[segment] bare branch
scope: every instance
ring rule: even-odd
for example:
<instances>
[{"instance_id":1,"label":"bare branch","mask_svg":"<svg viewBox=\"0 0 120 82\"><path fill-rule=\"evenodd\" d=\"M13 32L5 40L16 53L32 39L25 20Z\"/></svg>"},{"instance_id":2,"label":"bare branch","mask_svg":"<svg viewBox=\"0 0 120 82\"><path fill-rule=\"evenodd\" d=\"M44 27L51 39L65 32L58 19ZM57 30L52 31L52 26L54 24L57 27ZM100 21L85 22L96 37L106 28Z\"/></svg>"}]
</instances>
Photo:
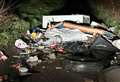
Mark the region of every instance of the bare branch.
<instances>
[{"instance_id":1,"label":"bare branch","mask_svg":"<svg viewBox=\"0 0 120 82\"><path fill-rule=\"evenodd\" d=\"M3 0L0 0L0 6L2 4Z\"/></svg>"},{"instance_id":2,"label":"bare branch","mask_svg":"<svg viewBox=\"0 0 120 82\"><path fill-rule=\"evenodd\" d=\"M3 7L0 8L0 14L1 14L11 9L11 8L14 8L14 5L18 2L16 1L12 3L12 1L10 1L7 7L4 7L5 4L5 2L3 3L4 4ZM4 0L5 1L5 0Z\"/></svg>"},{"instance_id":3,"label":"bare branch","mask_svg":"<svg viewBox=\"0 0 120 82\"><path fill-rule=\"evenodd\" d=\"M5 5L5 0L2 0L2 3L0 9L0 13L2 11Z\"/></svg>"},{"instance_id":4,"label":"bare branch","mask_svg":"<svg viewBox=\"0 0 120 82\"><path fill-rule=\"evenodd\" d=\"M10 20L8 19L12 19L8 17L12 17L10 15L12 14L8 13L12 11L13 13L12 9L13 11L18 5L17 6L18 0L0 0L0 25L4 24L6 22Z\"/></svg>"}]
</instances>

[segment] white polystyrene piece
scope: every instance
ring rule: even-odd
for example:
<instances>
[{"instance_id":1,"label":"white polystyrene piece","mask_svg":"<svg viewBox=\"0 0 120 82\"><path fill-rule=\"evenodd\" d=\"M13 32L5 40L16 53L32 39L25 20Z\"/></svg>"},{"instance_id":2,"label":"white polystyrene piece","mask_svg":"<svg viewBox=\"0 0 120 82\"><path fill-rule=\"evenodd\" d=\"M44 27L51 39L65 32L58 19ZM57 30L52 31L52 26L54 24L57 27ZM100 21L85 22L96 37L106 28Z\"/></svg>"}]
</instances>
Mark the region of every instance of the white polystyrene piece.
<instances>
[{"instance_id":1,"label":"white polystyrene piece","mask_svg":"<svg viewBox=\"0 0 120 82\"><path fill-rule=\"evenodd\" d=\"M47 28L48 23L50 22L54 22L67 21L72 21L78 23L85 23L90 24L90 16L86 15L54 15L52 16L43 16L42 24L43 28Z\"/></svg>"}]
</instances>

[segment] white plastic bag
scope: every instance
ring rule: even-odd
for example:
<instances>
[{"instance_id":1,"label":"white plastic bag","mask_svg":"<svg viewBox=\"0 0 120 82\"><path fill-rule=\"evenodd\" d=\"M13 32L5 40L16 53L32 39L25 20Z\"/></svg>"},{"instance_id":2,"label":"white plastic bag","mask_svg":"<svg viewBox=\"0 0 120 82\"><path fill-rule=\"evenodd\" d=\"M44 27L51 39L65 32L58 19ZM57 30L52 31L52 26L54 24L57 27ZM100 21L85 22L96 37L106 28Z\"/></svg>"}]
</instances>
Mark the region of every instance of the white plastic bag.
<instances>
[{"instance_id":1,"label":"white plastic bag","mask_svg":"<svg viewBox=\"0 0 120 82\"><path fill-rule=\"evenodd\" d=\"M120 49L120 39L116 40L115 39L112 43L113 45L119 49Z\"/></svg>"},{"instance_id":2,"label":"white plastic bag","mask_svg":"<svg viewBox=\"0 0 120 82\"><path fill-rule=\"evenodd\" d=\"M19 39L15 41L15 46L18 48L23 49L29 46L23 41L24 40Z\"/></svg>"},{"instance_id":3,"label":"white plastic bag","mask_svg":"<svg viewBox=\"0 0 120 82\"><path fill-rule=\"evenodd\" d=\"M31 56L25 61L29 63L28 64L32 67L37 65L38 63L38 57L36 56Z\"/></svg>"}]
</instances>

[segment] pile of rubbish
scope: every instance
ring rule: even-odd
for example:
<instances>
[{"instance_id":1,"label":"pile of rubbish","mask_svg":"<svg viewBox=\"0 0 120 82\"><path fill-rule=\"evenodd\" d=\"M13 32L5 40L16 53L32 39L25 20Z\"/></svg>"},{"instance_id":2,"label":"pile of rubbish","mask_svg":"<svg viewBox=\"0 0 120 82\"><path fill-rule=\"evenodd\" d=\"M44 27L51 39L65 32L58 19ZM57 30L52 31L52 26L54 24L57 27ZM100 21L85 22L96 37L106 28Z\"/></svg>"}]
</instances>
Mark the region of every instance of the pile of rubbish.
<instances>
[{"instance_id":1,"label":"pile of rubbish","mask_svg":"<svg viewBox=\"0 0 120 82\"><path fill-rule=\"evenodd\" d=\"M19 59L19 63L17 62L13 67L17 68L19 71L20 75L24 75L29 73L28 71L32 69L33 67L38 65L40 63L45 61L49 61L57 59L58 56L62 56L66 57L69 61L89 62L89 63L94 61L95 62L99 61L106 62L107 60L107 64L111 65L116 64L120 64L120 63L117 52L118 53L119 53L120 45L120 38L112 31L106 26L99 23L92 21L90 24L90 18L89 16L81 15L71 15L67 16L44 16L43 19L43 28L35 27L36 28L31 28L26 31L26 33L23 33L20 38L15 41L15 46L20 55L16 56L12 56L16 58L18 57ZM0 52L0 61L2 60L6 60L7 58L6 56L2 55L1 56L2 52ZM71 67L75 67L74 70L81 71L80 69L83 69L83 67L78 67L71 65ZM87 66L87 65L92 69L88 63L84 63L80 64L83 65ZM97 65L95 66L100 66L95 63L96 64L91 66L95 67L93 66ZM75 16L76 18L78 20L75 20ZM77 17L81 17L80 19Z\"/></svg>"},{"instance_id":2,"label":"pile of rubbish","mask_svg":"<svg viewBox=\"0 0 120 82\"><path fill-rule=\"evenodd\" d=\"M15 45L18 50L23 61L24 61L23 64L26 63L27 67L26 65L25 67L31 68L35 66L39 63L44 62L42 61L54 60L56 59L58 55L60 55L64 56L72 61L72 60L81 61L90 61L88 62L95 61L95 62L98 61L106 62L103 60L109 61L108 65L109 64L118 63L120 62L116 62L116 52L119 52L120 46L120 40L118 36L106 26L101 24L94 21L93 20L90 24L90 17L85 15L63 15L59 16L43 16L43 28L39 28L39 27L29 29L27 32L22 35L22 37L15 41ZM78 18L79 16L80 18L80 19ZM45 28L47 29L42 29Z\"/></svg>"}]
</instances>

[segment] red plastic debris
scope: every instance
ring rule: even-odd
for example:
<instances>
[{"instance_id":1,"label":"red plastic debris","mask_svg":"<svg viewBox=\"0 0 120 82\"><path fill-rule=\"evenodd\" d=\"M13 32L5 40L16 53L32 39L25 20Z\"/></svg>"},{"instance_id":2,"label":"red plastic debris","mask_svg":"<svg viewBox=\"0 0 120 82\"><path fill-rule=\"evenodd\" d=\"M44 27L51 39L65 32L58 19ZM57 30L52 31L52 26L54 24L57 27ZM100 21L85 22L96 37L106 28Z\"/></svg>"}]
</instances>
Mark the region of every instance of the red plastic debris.
<instances>
[{"instance_id":1,"label":"red plastic debris","mask_svg":"<svg viewBox=\"0 0 120 82\"><path fill-rule=\"evenodd\" d=\"M58 52L63 53L64 52L64 48L58 48Z\"/></svg>"},{"instance_id":2,"label":"red plastic debris","mask_svg":"<svg viewBox=\"0 0 120 82\"><path fill-rule=\"evenodd\" d=\"M3 61L1 60L5 61L7 58L8 57L4 55L2 51L0 51L0 61Z\"/></svg>"},{"instance_id":3,"label":"red plastic debris","mask_svg":"<svg viewBox=\"0 0 120 82\"><path fill-rule=\"evenodd\" d=\"M52 43L50 46L50 48L54 48L53 49L57 47L57 44L56 43Z\"/></svg>"}]
</instances>

